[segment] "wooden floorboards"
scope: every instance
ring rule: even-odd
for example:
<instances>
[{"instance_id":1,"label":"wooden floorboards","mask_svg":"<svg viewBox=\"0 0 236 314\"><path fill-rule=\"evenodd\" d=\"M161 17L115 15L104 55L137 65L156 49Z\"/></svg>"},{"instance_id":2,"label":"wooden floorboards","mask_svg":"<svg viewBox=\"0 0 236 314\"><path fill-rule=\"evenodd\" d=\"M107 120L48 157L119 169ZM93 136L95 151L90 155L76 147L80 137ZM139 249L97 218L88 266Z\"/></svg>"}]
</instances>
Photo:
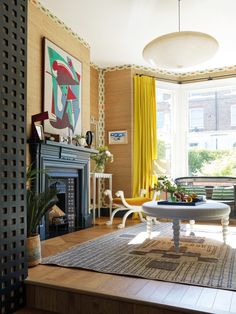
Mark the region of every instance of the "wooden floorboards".
<instances>
[{"instance_id":1,"label":"wooden floorboards","mask_svg":"<svg viewBox=\"0 0 236 314\"><path fill-rule=\"evenodd\" d=\"M29 270L29 276L27 280L27 306L36 309L46 310L55 313L72 314L76 313L83 314L164 314L189 313L236 313L236 292L225 290L207 288L181 284L121 276L100 273L89 271L52 266L40 265ZM120 219L115 220L115 226L106 226L104 219L97 220L98 225L81 231L48 240L42 243L42 251L44 257L60 252L72 246L89 240L116 230L116 226L120 223ZM134 224L136 221L129 220L128 225ZM18 314L28 314L28 312Z\"/></svg>"}]
</instances>

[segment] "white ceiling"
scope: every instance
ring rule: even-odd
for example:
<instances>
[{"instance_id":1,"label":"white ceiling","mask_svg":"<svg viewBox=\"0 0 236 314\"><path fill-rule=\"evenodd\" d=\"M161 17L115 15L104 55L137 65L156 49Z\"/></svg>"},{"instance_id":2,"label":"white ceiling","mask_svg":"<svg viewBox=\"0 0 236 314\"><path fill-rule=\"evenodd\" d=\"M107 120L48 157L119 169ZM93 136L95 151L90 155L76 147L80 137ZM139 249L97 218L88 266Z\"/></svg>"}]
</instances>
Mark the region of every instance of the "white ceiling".
<instances>
[{"instance_id":1,"label":"white ceiling","mask_svg":"<svg viewBox=\"0 0 236 314\"><path fill-rule=\"evenodd\" d=\"M91 61L100 67L104 67L117 66L127 64L133 64L143 66L151 66L142 58L142 50L147 43L157 37L166 33L178 31L178 0L61 0L40 0L41 4L48 9L81 37L88 42L91 48ZM201 70L236 65L236 0L181 0L181 30L195 31L204 32L216 38L220 47L216 55L211 60L200 65L186 69L185 70L190 71Z\"/></svg>"}]
</instances>

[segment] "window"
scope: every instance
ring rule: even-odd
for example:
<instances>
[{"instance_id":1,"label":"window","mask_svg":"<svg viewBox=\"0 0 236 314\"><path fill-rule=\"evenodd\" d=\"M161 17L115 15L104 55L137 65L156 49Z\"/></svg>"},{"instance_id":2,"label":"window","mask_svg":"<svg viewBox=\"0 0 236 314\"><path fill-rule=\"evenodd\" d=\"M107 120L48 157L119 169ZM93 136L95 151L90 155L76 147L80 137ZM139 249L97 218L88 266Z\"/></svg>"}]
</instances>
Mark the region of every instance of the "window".
<instances>
[{"instance_id":1,"label":"window","mask_svg":"<svg viewBox=\"0 0 236 314\"><path fill-rule=\"evenodd\" d=\"M167 90L165 93L165 90L162 90L159 94L159 91L156 95L157 103L164 102L169 102L167 101L171 99L171 95L170 92L169 94Z\"/></svg>"},{"instance_id":2,"label":"window","mask_svg":"<svg viewBox=\"0 0 236 314\"><path fill-rule=\"evenodd\" d=\"M172 131L171 122L172 106L173 102L172 91L162 89L158 88L156 89L157 109L156 113L157 119L157 160L154 164L154 172L159 175L162 174L166 174L170 173L171 161L171 153L172 137L171 135Z\"/></svg>"},{"instance_id":3,"label":"window","mask_svg":"<svg viewBox=\"0 0 236 314\"><path fill-rule=\"evenodd\" d=\"M192 147L197 147L198 145L198 143L189 143L189 146Z\"/></svg>"},{"instance_id":4,"label":"window","mask_svg":"<svg viewBox=\"0 0 236 314\"><path fill-rule=\"evenodd\" d=\"M173 177L197 175L211 176L226 175L236 176L236 79L226 79L224 80L214 80L206 82L180 85L176 84L157 82L157 139L159 148L158 159L160 163L164 160L166 165L165 172Z\"/></svg>"},{"instance_id":5,"label":"window","mask_svg":"<svg viewBox=\"0 0 236 314\"><path fill-rule=\"evenodd\" d=\"M190 111L190 129L197 130L200 128L204 128L204 109L202 108L191 108Z\"/></svg>"},{"instance_id":6,"label":"window","mask_svg":"<svg viewBox=\"0 0 236 314\"><path fill-rule=\"evenodd\" d=\"M236 126L236 105L231 105L231 126Z\"/></svg>"},{"instance_id":7,"label":"window","mask_svg":"<svg viewBox=\"0 0 236 314\"><path fill-rule=\"evenodd\" d=\"M198 93L198 99L192 96L194 92L189 91L188 105L190 124L188 135L188 175L201 175L205 176L216 175L232 175L236 174L235 151L234 147L236 132L233 128L236 124L236 106L231 104L236 102L236 88L229 87L215 88L213 87L210 92L207 88ZM195 142L195 146L191 145ZM198 106L202 108L196 108ZM204 121L206 122L204 127Z\"/></svg>"},{"instance_id":8,"label":"window","mask_svg":"<svg viewBox=\"0 0 236 314\"><path fill-rule=\"evenodd\" d=\"M164 111L159 111L157 117L157 128L159 129L163 129L165 125L164 120L165 116Z\"/></svg>"}]
</instances>

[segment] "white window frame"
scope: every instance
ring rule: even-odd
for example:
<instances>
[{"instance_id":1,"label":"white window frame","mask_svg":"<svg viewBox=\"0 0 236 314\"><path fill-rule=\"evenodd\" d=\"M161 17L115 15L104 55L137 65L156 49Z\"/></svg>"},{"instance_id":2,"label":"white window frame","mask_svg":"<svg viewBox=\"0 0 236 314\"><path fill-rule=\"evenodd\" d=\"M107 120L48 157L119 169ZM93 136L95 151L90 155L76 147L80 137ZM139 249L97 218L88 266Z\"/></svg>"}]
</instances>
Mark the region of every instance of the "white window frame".
<instances>
[{"instance_id":1,"label":"white window frame","mask_svg":"<svg viewBox=\"0 0 236 314\"><path fill-rule=\"evenodd\" d=\"M171 173L170 175L174 178L188 175L188 128L189 124L188 117L188 97L189 93L194 91L203 92L212 91L216 89L218 90L222 90L226 88L236 88L236 78L227 78L229 79L213 80L193 83L183 84L171 83L156 81L156 88L167 90L170 92L173 91L173 111L171 114L171 120L173 124L172 129L171 162Z\"/></svg>"},{"instance_id":2,"label":"white window frame","mask_svg":"<svg viewBox=\"0 0 236 314\"><path fill-rule=\"evenodd\" d=\"M156 88L167 91L172 94L172 106L171 119L172 123L171 134L172 139L171 146L171 172L170 174L173 178L178 176L182 176L184 172L181 168L186 167L181 161L181 154L179 149L179 145L184 146L186 145L184 137L180 136L182 133L187 120L185 119L188 118L182 114L187 111L181 106L178 110L177 107L177 99L179 100L181 98L180 91L180 86L179 84L156 81ZM181 127L181 133L176 131ZM176 116L180 117L176 120Z\"/></svg>"}]
</instances>

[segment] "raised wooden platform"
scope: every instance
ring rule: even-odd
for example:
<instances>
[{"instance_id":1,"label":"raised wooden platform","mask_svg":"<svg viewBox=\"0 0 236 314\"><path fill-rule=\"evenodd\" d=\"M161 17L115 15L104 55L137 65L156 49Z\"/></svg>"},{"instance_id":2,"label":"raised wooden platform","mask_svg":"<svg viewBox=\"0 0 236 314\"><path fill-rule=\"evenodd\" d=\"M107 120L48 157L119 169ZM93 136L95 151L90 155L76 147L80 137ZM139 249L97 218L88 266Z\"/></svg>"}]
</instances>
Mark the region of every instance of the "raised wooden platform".
<instances>
[{"instance_id":1,"label":"raised wooden platform","mask_svg":"<svg viewBox=\"0 0 236 314\"><path fill-rule=\"evenodd\" d=\"M43 310L39 310L31 308L26 307L28 308L24 308L14 313L15 314L55 314L52 312L45 311Z\"/></svg>"},{"instance_id":2,"label":"raised wooden platform","mask_svg":"<svg viewBox=\"0 0 236 314\"><path fill-rule=\"evenodd\" d=\"M236 313L236 292L165 282L129 277L105 274L89 271L52 266L40 265L29 270L29 276L26 282L27 300L27 307L58 313L72 314L76 313L81 314L166 314L189 313ZM42 245L43 249L43 256L48 256L64 250L72 246L116 230L116 225L120 223L120 219L115 220L115 226L106 226L103 219L97 221L100 224L94 227L45 241ZM136 222L128 219L128 226Z\"/></svg>"}]
</instances>

